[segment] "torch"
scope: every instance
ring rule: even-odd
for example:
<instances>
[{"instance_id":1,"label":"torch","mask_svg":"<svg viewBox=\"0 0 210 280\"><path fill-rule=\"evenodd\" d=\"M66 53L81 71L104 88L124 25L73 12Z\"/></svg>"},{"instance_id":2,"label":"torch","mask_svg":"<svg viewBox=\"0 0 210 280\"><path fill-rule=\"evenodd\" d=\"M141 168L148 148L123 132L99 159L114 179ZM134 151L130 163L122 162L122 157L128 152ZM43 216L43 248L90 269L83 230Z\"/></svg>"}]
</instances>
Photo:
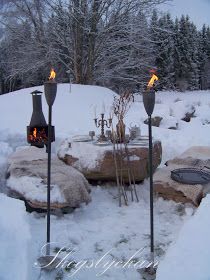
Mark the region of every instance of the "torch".
<instances>
[{"instance_id":1,"label":"torch","mask_svg":"<svg viewBox=\"0 0 210 280\"><path fill-rule=\"evenodd\" d=\"M151 71L152 75L152 76L147 86L146 90L143 94L143 101L146 112L148 116L148 120L149 140L149 168L150 188L150 244L151 256L153 264L154 264L154 220L153 199L153 153L152 132L152 128L151 117L154 109L155 101L155 91L153 86L156 80L157 82L158 78L157 76L156 76L154 71L153 70Z\"/></svg>"},{"instance_id":2,"label":"torch","mask_svg":"<svg viewBox=\"0 0 210 280\"><path fill-rule=\"evenodd\" d=\"M47 169L48 167L47 176L47 240L46 255L50 255L50 214L51 210L50 199L50 195L51 175L51 141L53 136L52 127L52 107L56 97L57 88L57 84L55 80L56 73L55 73L54 69L51 69L51 71L50 76L48 81L44 83L44 87L45 97L49 108L48 115L48 141L47 146L48 160L48 164Z\"/></svg>"}]
</instances>

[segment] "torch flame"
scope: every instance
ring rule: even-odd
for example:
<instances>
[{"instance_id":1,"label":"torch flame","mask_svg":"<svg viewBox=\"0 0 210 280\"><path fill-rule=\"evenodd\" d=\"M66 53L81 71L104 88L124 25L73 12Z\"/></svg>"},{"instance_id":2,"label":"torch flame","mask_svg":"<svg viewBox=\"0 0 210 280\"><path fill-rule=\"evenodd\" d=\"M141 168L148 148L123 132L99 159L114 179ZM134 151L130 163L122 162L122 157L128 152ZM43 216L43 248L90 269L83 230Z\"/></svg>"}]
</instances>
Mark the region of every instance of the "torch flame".
<instances>
[{"instance_id":1,"label":"torch flame","mask_svg":"<svg viewBox=\"0 0 210 280\"><path fill-rule=\"evenodd\" d=\"M33 133L33 137L36 138L37 136L37 130L38 129L34 128Z\"/></svg>"},{"instance_id":2,"label":"torch flame","mask_svg":"<svg viewBox=\"0 0 210 280\"><path fill-rule=\"evenodd\" d=\"M149 82L148 83L147 88L149 89L153 87L155 81L158 81L160 79L154 74L153 74Z\"/></svg>"},{"instance_id":3,"label":"torch flame","mask_svg":"<svg viewBox=\"0 0 210 280\"><path fill-rule=\"evenodd\" d=\"M52 67L49 78L49 80L54 80L56 76L56 73Z\"/></svg>"}]
</instances>

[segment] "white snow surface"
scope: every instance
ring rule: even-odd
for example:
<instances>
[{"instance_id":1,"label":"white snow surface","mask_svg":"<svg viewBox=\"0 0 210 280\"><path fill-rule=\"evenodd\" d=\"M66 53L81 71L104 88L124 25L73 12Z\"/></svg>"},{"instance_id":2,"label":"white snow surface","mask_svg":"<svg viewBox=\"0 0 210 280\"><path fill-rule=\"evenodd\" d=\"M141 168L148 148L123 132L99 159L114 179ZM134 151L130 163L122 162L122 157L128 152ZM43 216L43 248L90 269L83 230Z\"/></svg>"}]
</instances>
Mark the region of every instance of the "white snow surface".
<instances>
[{"instance_id":1,"label":"white snow surface","mask_svg":"<svg viewBox=\"0 0 210 280\"><path fill-rule=\"evenodd\" d=\"M22 195L27 199L29 200L42 202L46 202L47 198L47 185L43 183L41 178L40 178L25 176L18 178L11 176L10 177L7 181L7 184L11 189L16 191ZM66 201L63 194L62 194L57 185L51 185L51 203L65 203Z\"/></svg>"},{"instance_id":2,"label":"white snow surface","mask_svg":"<svg viewBox=\"0 0 210 280\"><path fill-rule=\"evenodd\" d=\"M26 280L28 276L28 252L29 242L31 238L29 225L28 220L28 216L25 210L24 202L10 198L3 194L0 194L0 249L0 280L10 280L14 279L19 280Z\"/></svg>"},{"instance_id":3,"label":"white snow surface","mask_svg":"<svg viewBox=\"0 0 210 280\"><path fill-rule=\"evenodd\" d=\"M107 116L108 116L110 107L115 93L108 89L102 87L94 86L72 85L72 90L70 94L69 89L69 84L58 84L58 88L55 102L53 106L53 125L55 125L56 135L58 137L68 136L72 134L74 135L83 132L87 133L91 128L95 128L93 120L95 116L95 107L96 109L96 113L99 118L104 102ZM1 101L0 104L1 120L0 129L8 131L8 133L17 133L26 134L26 126L29 125L32 113L32 97L30 93L35 90L44 91L44 86L38 86L36 87L23 89L4 95L0 96ZM42 105L45 119L48 120L48 107L43 93L42 100Z\"/></svg>"},{"instance_id":4,"label":"white snow surface","mask_svg":"<svg viewBox=\"0 0 210 280\"><path fill-rule=\"evenodd\" d=\"M84 142L74 142L74 139L70 138L68 138L63 141L60 145L58 150L58 154L60 158L64 158L65 155L70 155L78 159L73 165L76 168L82 171L83 169L89 170L97 168L99 165L100 167L99 162L103 160L104 154L108 151L112 151L113 150L112 143L108 143L108 145L100 145L100 143L97 144L97 141L95 137L94 141ZM148 141L142 141L141 143L143 147L148 147ZM134 147L135 148L136 146L129 142L128 147L130 148ZM139 157L132 157L129 159L134 160L139 160ZM155 140L153 140L153 143L155 143ZM70 143L70 148L69 146Z\"/></svg>"},{"instance_id":5,"label":"white snow surface","mask_svg":"<svg viewBox=\"0 0 210 280\"><path fill-rule=\"evenodd\" d=\"M72 258L77 262L84 260L99 260L105 253L114 248L108 257L117 260L123 261L127 260L140 249L145 247L143 254L135 257L137 262L140 258L147 259L149 252L149 184L147 180L142 184L137 186L140 203L130 203L128 207L118 207L117 190L116 186L93 187L91 193L92 201L88 206L84 205L72 213L61 217L51 216L51 241L57 243L52 246L52 250L63 247L75 247L76 255ZM179 155L191 146L210 146L210 91L195 91L182 93L174 92L157 92L156 97L156 103L153 116L159 116L163 118L159 128L153 127L153 138L161 140L163 149L163 158L162 163ZM69 84L59 84L57 96L53 108L53 122L55 126L56 138L53 148L57 150L62 142L76 135L88 135L89 130L95 130L99 135L100 129L96 128L93 119L95 105L97 109L97 117L101 112L104 102L106 109L106 117L108 117L114 94L111 90L105 88L92 86L72 85L72 93L69 92ZM29 93L37 89L44 91L42 86L17 91L0 97L0 109L1 113L0 130L0 175L0 184L8 157L16 147L26 145L26 127L30 122L32 110L32 97ZM176 240L181 228L191 216L194 210L191 206L185 206L156 197L155 202L155 256L160 261L170 244ZM23 259L27 260L28 270L27 276L22 275L22 280L54 280L60 271L48 274L34 267L34 263L41 253L41 247L45 244L46 234L46 219L42 215L25 213L23 208L25 214L28 218L30 230L33 235L28 256L23 254ZM112 267L99 277L95 275L102 269L82 269L73 277L69 278L70 272L64 271L61 279L90 280L100 279L143 280L136 269L117 269ZM142 122L147 118L142 101L142 97L138 96L137 100L131 107L125 120L127 131L129 126L140 125L142 135L148 135L148 127ZM10 264L6 255L1 273L0 279L7 280L17 279L20 274L14 258ZM6 202L0 203L1 217L13 209L13 203L23 203L5 196L1 200ZM19 245L11 247L1 229L0 243L10 256L13 251L19 251ZM201 252L197 250L201 238L193 234L194 239L190 238L191 232L189 238L188 249L192 251L194 244L198 256L197 261L202 262ZM201 205L203 210L198 215L201 221L195 216L195 224L203 227L209 208ZM188 123L181 120L187 112L191 112L195 109L195 117ZM197 280L209 280L209 273L205 270L202 274L202 278L197 277ZM42 102L46 120L48 108L43 94ZM207 233L203 237L206 242L206 248L210 248L207 229L203 228ZM17 239L21 241L24 236L28 237L23 228L23 237L18 234L21 229L17 230ZM6 278L9 272L16 271L15 277ZM174 268L165 279L171 279L175 270ZM83 157L87 165L91 163L91 158ZM167 128L177 124L177 131ZM189 264L190 256L188 260L183 260L183 266ZM0 220L0 227L7 225ZM168 263L164 261L165 265L167 270ZM204 200L204 206L208 203ZM13 222L16 226L16 218ZM99 152L103 151L103 147Z\"/></svg>"},{"instance_id":6,"label":"white snow surface","mask_svg":"<svg viewBox=\"0 0 210 280\"><path fill-rule=\"evenodd\" d=\"M163 261L159 265L157 272L156 280L178 280L188 280L186 279L195 280L209 280L210 278L209 262L210 258L210 243L209 239L210 233L210 221L209 217L210 209L210 195L207 195L207 197L203 199L201 204L193 217L190 218L184 225L179 234L178 238L174 244L169 248Z\"/></svg>"}]
</instances>

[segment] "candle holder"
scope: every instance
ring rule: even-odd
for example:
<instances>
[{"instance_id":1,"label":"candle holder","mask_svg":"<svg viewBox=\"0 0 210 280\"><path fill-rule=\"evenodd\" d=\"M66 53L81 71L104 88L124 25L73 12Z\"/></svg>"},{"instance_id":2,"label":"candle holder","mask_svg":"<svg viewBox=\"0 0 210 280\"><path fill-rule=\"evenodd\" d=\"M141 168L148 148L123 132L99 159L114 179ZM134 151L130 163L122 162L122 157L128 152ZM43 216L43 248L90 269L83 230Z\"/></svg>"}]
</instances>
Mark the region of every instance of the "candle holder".
<instances>
[{"instance_id":1,"label":"candle holder","mask_svg":"<svg viewBox=\"0 0 210 280\"><path fill-rule=\"evenodd\" d=\"M105 127L110 128L112 123L112 119L110 117L107 121L104 117L104 113L101 114L101 119L98 120L97 118L94 119L96 127L99 128L101 127L101 133L98 140L100 142L106 141L108 140L106 136L105 137L104 129Z\"/></svg>"}]
</instances>

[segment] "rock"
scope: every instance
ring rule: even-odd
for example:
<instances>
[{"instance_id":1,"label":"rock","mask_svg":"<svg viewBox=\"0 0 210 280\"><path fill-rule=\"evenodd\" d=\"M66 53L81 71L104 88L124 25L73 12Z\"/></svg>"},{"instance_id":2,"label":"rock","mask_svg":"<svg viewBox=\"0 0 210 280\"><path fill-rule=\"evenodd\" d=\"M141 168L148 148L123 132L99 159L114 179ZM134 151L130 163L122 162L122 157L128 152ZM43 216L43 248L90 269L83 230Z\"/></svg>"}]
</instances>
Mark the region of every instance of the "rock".
<instances>
[{"instance_id":1,"label":"rock","mask_svg":"<svg viewBox=\"0 0 210 280\"><path fill-rule=\"evenodd\" d=\"M159 127L161 122L163 118L158 116L154 117L153 118L152 116L151 121L152 126ZM146 124L148 124L148 119L147 119L143 122Z\"/></svg>"},{"instance_id":2,"label":"rock","mask_svg":"<svg viewBox=\"0 0 210 280\"><path fill-rule=\"evenodd\" d=\"M164 198L167 199L171 199L177 202L185 202L183 203L189 202L197 206L199 205L201 200L205 194L210 192L210 184L200 185L192 185L182 184L175 181L171 179L171 171L178 168L184 168L189 167L194 168L198 168L198 169L202 168L207 171L210 171L207 167L206 169L205 166L210 167L210 147L191 147L178 157L168 161L166 164L167 166L160 169L155 173L154 178L154 191Z\"/></svg>"},{"instance_id":3,"label":"rock","mask_svg":"<svg viewBox=\"0 0 210 280\"><path fill-rule=\"evenodd\" d=\"M68 148L69 145L67 139L62 145L58 151L58 157L62 160L68 165L70 165L78 169L88 180L99 181L116 181L116 173L113 153L113 149L112 145L103 147L99 147L90 143L80 143L72 142L72 148ZM148 177L148 143L144 146L132 146L128 145L128 152L130 160L130 167L134 175L135 181L141 181ZM154 171L161 162L162 154L162 147L160 141L154 141L153 146L153 165ZM127 159L126 154L124 151L121 156L123 160L122 161L122 175L125 182L129 182L127 167ZM120 158L120 154L117 155L118 163Z\"/></svg>"},{"instance_id":4,"label":"rock","mask_svg":"<svg viewBox=\"0 0 210 280\"><path fill-rule=\"evenodd\" d=\"M181 119L186 122L190 122L191 120L191 118L195 117L195 109L196 108L192 107L190 112L187 112L184 117L184 118Z\"/></svg>"},{"instance_id":5,"label":"rock","mask_svg":"<svg viewBox=\"0 0 210 280\"><path fill-rule=\"evenodd\" d=\"M45 149L41 149L34 147L26 147L15 152L9 159L8 175L7 186L11 193L15 193L17 197L26 200L31 207L36 208L47 209L47 156ZM91 201L90 192L90 187L86 179L79 171L72 167L65 164L57 158L52 158L51 173L51 209L64 208L72 208L79 207L81 203L87 203Z\"/></svg>"},{"instance_id":6,"label":"rock","mask_svg":"<svg viewBox=\"0 0 210 280\"><path fill-rule=\"evenodd\" d=\"M166 119L162 119L160 126L162 128L172 129L177 130L178 128L178 122L176 118L172 116L168 116L168 118Z\"/></svg>"},{"instance_id":7,"label":"rock","mask_svg":"<svg viewBox=\"0 0 210 280\"><path fill-rule=\"evenodd\" d=\"M154 190L157 194L165 199L172 200L176 202L189 203L191 203L196 206L199 206L201 200L203 196L203 189L202 185L188 185L179 183L171 179L171 171L175 168L163 167L156 172L154 176Z\"/></svg>"}]
</instances>

